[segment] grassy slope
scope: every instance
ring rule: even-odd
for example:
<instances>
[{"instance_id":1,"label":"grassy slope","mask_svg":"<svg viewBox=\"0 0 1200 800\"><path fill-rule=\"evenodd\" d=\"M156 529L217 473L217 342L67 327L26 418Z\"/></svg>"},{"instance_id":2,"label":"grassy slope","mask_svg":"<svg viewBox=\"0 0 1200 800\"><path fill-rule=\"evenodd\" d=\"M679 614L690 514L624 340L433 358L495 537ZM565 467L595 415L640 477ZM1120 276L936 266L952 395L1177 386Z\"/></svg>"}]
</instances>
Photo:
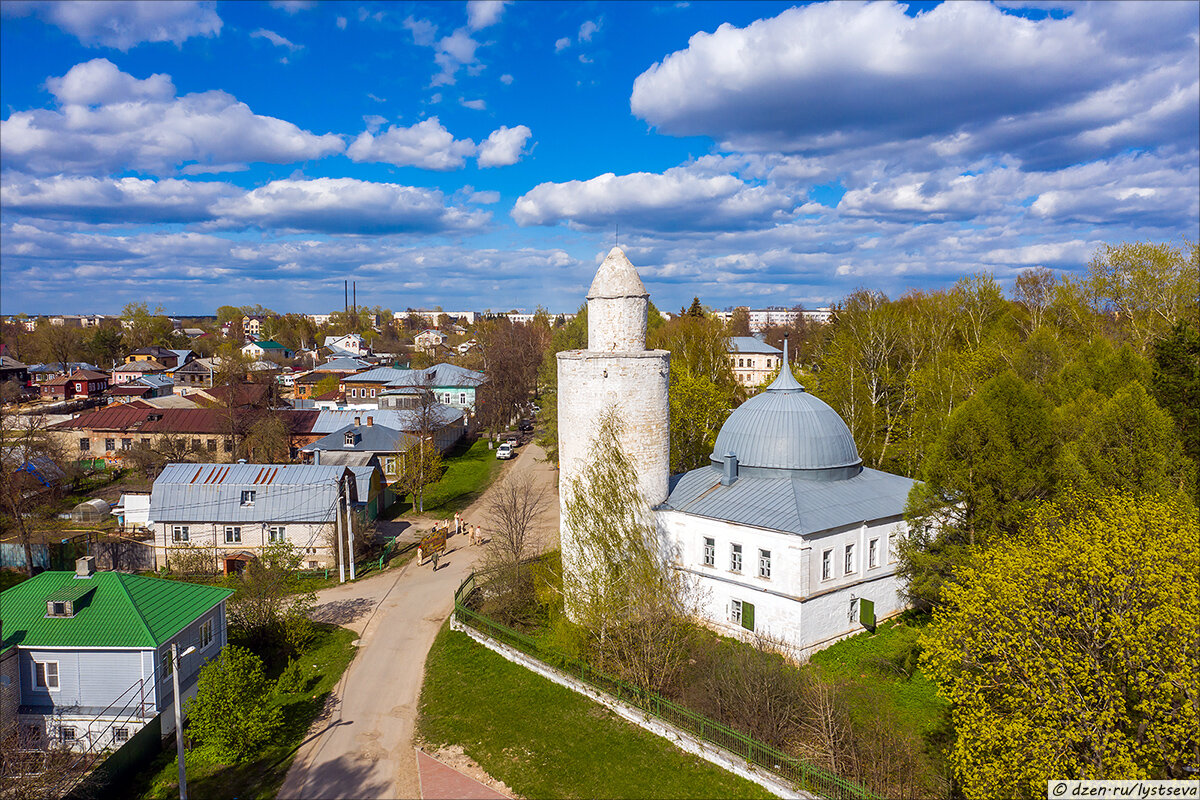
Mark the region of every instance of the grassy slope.
<instances>
[{"instance_id":1,"label":"grassy slope","mask_svg":"<svg viewBox=\"0 0 1200 800\"><path fill-rule=\"evenodd\" d=\"M570 797L645 798L772 797L762 788L681 751L664 740L618 718L602 706L506 660L447 627L441 631L428 657L417 732L433 747L456 743L488 773L507 784L514 792L527 797L547 798Z\"/></svg>"},{"instance_id":2,"label":"grassy slope","mask_svg":"<svg viewBox=\"0 0 1200 800\"><path fill-rule=\"evenodd\" d=\"M424 503L425 515L450 519L456 512L464 509L480 495L498 472L501 462L496 459L494 450L488 448L486 438L479 438L464 451L456 450L444 459L446 469L441 479L426 488ZM388 512L389 516L399 517L413 514L411 505L407 501L395 504Z\"/></svg>"},{"instance_id":3,"label":"grassy slope","mask_svg":"<svg viewBox=\"0 0 1200 800\"><path fill-rule=\"evenodd\" d=\"M353 631L330 625L317 625L317 634L308 651L295 662L298 666L295 682L289 687L298 690L275 693L274 703L284 709L285 725L259 759L239 765L227 765L209 760L202 747L189 751L187 757L189 796L203 798L241 798L274 798L306 733L321 709L327 696L352 660L356 648L350 643L358 637ZM120 788L123 797L159 798L178 797L178 770L174 747L159 756L130 786Z\"/></svg>"}]
</instances>

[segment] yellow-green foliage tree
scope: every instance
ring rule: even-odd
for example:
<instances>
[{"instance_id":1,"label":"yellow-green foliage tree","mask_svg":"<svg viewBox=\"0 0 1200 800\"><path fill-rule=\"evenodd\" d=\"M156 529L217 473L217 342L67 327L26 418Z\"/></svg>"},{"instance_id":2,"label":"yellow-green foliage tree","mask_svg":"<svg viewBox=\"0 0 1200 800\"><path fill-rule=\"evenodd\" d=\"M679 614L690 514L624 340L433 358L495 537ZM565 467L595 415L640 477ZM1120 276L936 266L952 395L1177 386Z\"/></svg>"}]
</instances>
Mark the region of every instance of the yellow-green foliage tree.
<instances>
[{"instance_id":1,"label":"yellow-green foliage tree","mask_svg":"<svg viewBox=\"0 0 1200 800\"><path fill-rule=\"evenodd\" d=\"M951 753L952 766L966 797L1043 797L1047 779L1115 779L1182 778L1200 755L1200 604L1196 577L1200 572L1200 528L1195 507L1188 499L1109 494L1096 497L1073 496L1063 503L1043 505L1019 537L995 544L958 575L924 639L924 665L950 703L957 737Z\"/></svg>"}]
</instances>

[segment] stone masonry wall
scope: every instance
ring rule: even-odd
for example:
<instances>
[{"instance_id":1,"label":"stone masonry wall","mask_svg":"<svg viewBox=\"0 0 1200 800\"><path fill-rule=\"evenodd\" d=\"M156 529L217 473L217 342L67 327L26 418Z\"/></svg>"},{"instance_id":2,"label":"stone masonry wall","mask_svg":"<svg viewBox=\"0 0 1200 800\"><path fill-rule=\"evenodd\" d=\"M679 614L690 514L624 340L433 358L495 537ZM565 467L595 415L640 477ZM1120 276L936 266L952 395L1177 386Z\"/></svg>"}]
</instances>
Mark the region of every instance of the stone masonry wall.
<instances>
[{"instance_id":1,"label":"stone masonry wall","mask_svg":"<svg viewBox=\"0 0 1200 800\"><path fill-rule=\"evenodd\" d=\"M646 297L622 297L618 298L591 298L588 303L588 352L634 352L645 351L648 301Z\"/></svg>"}]
</instances>

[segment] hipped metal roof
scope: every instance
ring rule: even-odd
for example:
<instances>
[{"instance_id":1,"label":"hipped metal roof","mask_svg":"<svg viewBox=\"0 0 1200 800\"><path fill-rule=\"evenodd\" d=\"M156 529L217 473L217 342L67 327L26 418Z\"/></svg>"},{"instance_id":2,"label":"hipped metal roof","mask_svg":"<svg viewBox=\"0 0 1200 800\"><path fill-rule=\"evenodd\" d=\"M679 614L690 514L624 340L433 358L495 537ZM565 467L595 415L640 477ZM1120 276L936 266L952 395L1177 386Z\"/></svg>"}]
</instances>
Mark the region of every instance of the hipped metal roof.
<instances>
[{"instance_id":1,"label":"hipped metal roof","mask_svg":"<svg viewBox=\"0 0 1200 800\"><path fill-rule=\"evenodd\" d=\"M28 648L121 647L155 648L164 643L233 593L228 589L111 572L98 572L88 578L77 578L74 571L46 571L1 593L0 604L4 609L2 651L17 645ZM80 604L73 617L47 617L46 600L70 594L78 595L84 589L95 589L88 602Z\"/></svg>"},{"instance_id":2,"label":"hipped metal roof","mask_svg":"<svg viewBox=\"0 0 1200 800\"><path fill-rule=\"evenodd\" d=\"M901 517L911 488L916 482L904 477L866 468L853 478L830 481L806 480L781 470L765 475L742 475L730 486L721 485L722 469L714 464L672 478L672 487L664 507L689 514L746 525L804 535L866 522Z\"/></svg>"},{"instance_id":3,"label":"hipped metal roof","mask_svg":"<svg viewBox=\"0 0 1200 800\"><path fill-rule=\"evenodd\" d=\"M151 495L150 518L158 522L272 523L287 522L325 523L334 521L339 489L343 477L350 475L346 467L319 465L207 464L171 464L166 467L154 483ZM252 504L242 504L242 491L255 491ZM354 481L350 480L350 500L355 500Z\"/></svg>"}]
</instances>

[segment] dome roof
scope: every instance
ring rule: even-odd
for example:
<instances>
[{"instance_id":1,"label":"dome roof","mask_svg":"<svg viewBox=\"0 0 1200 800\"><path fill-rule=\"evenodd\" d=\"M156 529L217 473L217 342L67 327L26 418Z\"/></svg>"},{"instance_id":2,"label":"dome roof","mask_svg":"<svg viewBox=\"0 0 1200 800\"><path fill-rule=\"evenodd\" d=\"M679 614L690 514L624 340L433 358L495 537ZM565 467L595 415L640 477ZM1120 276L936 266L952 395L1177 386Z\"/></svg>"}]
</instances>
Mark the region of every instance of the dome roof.
<instances>
[{"instance_id":1,"label":"dome roof","mask_svg":"<svg viewBox=\"0 0 1200 800\"><path fill-rule=\"evenodd\" d=\"M784 368L769 388L746 401L732 413L723 426L716 440L712 460L719 463L727 453L736 454L739 467L799 470L833 470L859 466L861 462L852 434L838 413L822 400L810 394L796 381L789 368ZM787 365L787 347L785 343L783 364Z\"/></svg>"}]
</instances>

